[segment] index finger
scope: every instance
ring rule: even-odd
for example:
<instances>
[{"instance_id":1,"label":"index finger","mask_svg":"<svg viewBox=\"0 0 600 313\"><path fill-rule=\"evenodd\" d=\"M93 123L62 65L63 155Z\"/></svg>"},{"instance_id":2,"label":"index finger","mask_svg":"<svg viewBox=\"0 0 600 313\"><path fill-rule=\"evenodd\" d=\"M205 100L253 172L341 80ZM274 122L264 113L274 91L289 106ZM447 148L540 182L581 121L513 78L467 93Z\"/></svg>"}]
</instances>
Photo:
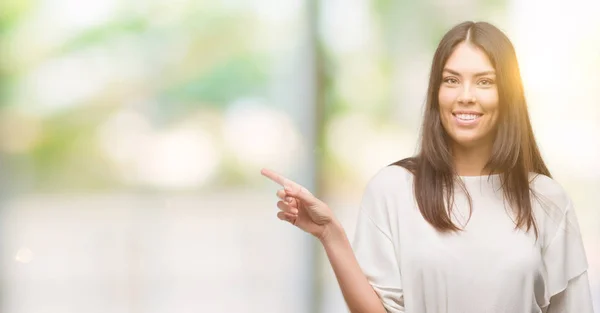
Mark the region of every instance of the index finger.
<instances>
[{"instance_id":1,"label":"index finger","mask_svg":"<svg viewBox=\"0 0 600 313\"><path fill-rule=\"evenodd\" d=\"M286 191L286 193L290 193L294 196L300 198L308 203L315 203L319 202L306 188L283 176L272 171L264 168L261 170L261 174L282 186L283 186Z\"/></svg>"},{"instance_id":2,"label":"index finger","mask_svg":"<svg viewBox=\"0 0 600 313\"><path fill-rule=\"evenodd\" d=\"M288 186L289 186L292 181L275 172L265 168L261 170L261 174L266 177L270 179L283 187Z\"/></svg>"}]
</instances>

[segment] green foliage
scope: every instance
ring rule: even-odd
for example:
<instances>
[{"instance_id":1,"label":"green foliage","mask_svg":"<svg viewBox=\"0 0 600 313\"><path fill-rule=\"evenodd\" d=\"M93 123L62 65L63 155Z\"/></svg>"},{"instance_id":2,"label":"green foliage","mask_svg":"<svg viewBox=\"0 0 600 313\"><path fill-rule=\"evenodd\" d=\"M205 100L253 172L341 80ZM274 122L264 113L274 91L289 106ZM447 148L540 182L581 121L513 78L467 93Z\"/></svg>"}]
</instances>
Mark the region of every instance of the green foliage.
<instances>
[{"instance_id":1,"label":"green foliage","mask_svg":"<svg viewBox=\"0 0 600 313\"><path fill-rule=\"evenodd\" d=\"M140 34L148 29L148 22L145 18L138 16L134 17L130 17L117 19L105 24L86 30L67 41L57 52L60 54L64 54L94 45L104 43L109 41L117 35L128 34Z\"/></svg>"},{"instance_id":2,"label":"green foliage","mask_svg":"<svg viewBox=\"0 0 600 313\"><path fill-rule=\"evenodd\" d=\"M71 35L57 46L52 42L42 58L67 58L89 48L118 58L123 44L127 53L134 53L149 70L143 72L147 77L136 77L137 81L127 81L120 85L120 77L112 77L104 95L95 95L76 106L43 116L43 137L26 157L32 165L37 188L46 189L87 188L106 188L121 186L118 178L97 143L96 130L112 112L139 100L139 111L147 113L154 126L171 125L203 106L211 106L218 110L224 110L234 101L243 97L269 98L273 62L268 38L263 38L265 25L254 11L243 6L237 7L190 1L180 4L188 7L164 15L158 5L149 4L146 11L127 11L127 4L107 22ZM339 68L338 58L314 32L319 90L317 101L325 122L359 107L383 121L388 118L392 109L392 80L398 65L411 60L401 60L406 47L414 51L433 50L443 32L450 26L434 1L384 0L372 0L369 14L375 23L380 55L375 55L377 86L360 86L371 103L358 105L347 98L337 86ZM35 64L15 63L8 66L5 47L17 42L11 32L18 29L37 3L29 0L0 0L0 106L24 104L10 97L19 87L20 80L44 65L45 59L34 59ZM235 170L235 166L224 166L222 183L228 185L244 182L247 178ZM312 30L318 30L320 1L312 1L308 5L311 16L306 20ZM496 10L504 4L505 0L490 0L480 3L471 3L478 6L476 11ZM336 164L337 159L325 153L319 162ZM322 132L318 144L325 152L329 148ZM423 35L414 42L406 42L407 38L414 38L414 31ZM266 31L279 35L277 28Z\"/></svg>"},{"instance_id":3,"label":"green foliage","mask_svg":"<svg viewBox=\"0 0 600 313\"><path fill-rule=\"evenodd\" d=\"M2 57L2 51L6 49L9 45L7 39L9 34L14 28L24 17L32 7L32 2L28 0L2 0L0 3L0 58ZM0 61L0 108L8 105L7 100L12 90L14 80L10 72L8 71L6 61L2 59Z\"/></svg>"},{"instance_id":4,"label":"green foliage","mask_svg":"<svg viewBox=\"0 0 600 313\"><path fill-rule=\"evenodd\" d=\"M0 36L11 30L26 14L30 10L32 6L33 2L29 0L2 0L0 3Z\"/></svg>"},{"instance_id":5,"label":"green foliage","mask_svg":"<svg viewBox=\"0 0 600 313\"><path fill-rule=\"evenodd\" d=\"M228 103L242 96L265 96L268 79L268 63L265 59L255 55L238 55L212 67L208 72L200 73L191 79L170 87L164 92L163 99L174 103L209 103L221 108L225 107Z\"/></svg>"},{"instance_id":6,"label":"green foliage","mask_svg":"<svg viewBox=\"0 0 600 313\"><path fill-rule=\"evenodd\" d=\"M52 190L67 188L88 189L107 188L116 184L118 180L112 175L110 164L104 159L97 143L97 125L107 117L110 111L103 107L85 107L55 115L52 119L47 119L42 126L44 131L43 136L39 143L29 154L29 160L35 174L35 189Z\"/></svg>"}]
</instances>

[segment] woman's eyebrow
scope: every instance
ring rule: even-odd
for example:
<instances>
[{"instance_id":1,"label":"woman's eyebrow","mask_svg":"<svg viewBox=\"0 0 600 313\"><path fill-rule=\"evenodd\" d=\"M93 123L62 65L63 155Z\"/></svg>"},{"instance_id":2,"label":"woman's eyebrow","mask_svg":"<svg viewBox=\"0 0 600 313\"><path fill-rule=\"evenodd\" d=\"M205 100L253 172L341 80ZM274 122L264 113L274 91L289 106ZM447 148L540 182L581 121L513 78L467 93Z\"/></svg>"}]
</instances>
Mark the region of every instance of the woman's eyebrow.
<instances>
[{"instance_id":1,"label":"woman's eyebrow","mask_svg":"<svg viewBox=\"0 0 600 313\"><path fill-rule=\"evenodd\" d=\"M495 75L495 71L493 70L489 70L491 71L485 71L477 73L473 76L478 77L488 75ZM447 72L453 75L460 76L462 75L458 72L454 70L448 68L444 68L443 72Z\"/></svg>"}]
</instances>

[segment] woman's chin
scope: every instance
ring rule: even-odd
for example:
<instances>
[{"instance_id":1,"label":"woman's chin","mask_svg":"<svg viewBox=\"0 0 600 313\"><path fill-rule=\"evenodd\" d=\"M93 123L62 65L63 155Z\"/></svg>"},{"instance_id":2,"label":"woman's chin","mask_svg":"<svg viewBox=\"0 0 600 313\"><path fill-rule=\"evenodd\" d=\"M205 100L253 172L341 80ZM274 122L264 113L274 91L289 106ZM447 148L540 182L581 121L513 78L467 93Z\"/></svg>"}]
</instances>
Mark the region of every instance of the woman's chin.
<instances>
[{"instance_id":1,"label":"woman's chin","mask_svg":"<svg viewBox=\"0 0 600 313\"><path fill-rule=\"evenodd\" d=\"M455 144L462 147L469 148L476 146L478 146L482 144L482 137L484 136L479 136L479 134L466 134L462 133L464 134L455 134L452 138Z\"/></svg>"}]
</instances>

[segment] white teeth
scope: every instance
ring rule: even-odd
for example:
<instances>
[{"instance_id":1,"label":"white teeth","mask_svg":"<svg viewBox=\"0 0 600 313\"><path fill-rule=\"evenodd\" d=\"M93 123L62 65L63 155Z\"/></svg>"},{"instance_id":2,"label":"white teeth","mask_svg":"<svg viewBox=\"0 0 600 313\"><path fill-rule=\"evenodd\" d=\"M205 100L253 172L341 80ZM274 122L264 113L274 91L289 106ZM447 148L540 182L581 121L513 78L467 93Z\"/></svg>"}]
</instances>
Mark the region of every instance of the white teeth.
<instances>
[{"instance_id":1,"label":"white teeth","mask_svg":"<svg viewBox=\"0 0 600 313\"><path fill-rule=\"evenodd\" d=\"M479 117L479 115L473 114L456 114L455 116L460 119L463 120L473 120Z\"/></svg>"}]
</instances>

